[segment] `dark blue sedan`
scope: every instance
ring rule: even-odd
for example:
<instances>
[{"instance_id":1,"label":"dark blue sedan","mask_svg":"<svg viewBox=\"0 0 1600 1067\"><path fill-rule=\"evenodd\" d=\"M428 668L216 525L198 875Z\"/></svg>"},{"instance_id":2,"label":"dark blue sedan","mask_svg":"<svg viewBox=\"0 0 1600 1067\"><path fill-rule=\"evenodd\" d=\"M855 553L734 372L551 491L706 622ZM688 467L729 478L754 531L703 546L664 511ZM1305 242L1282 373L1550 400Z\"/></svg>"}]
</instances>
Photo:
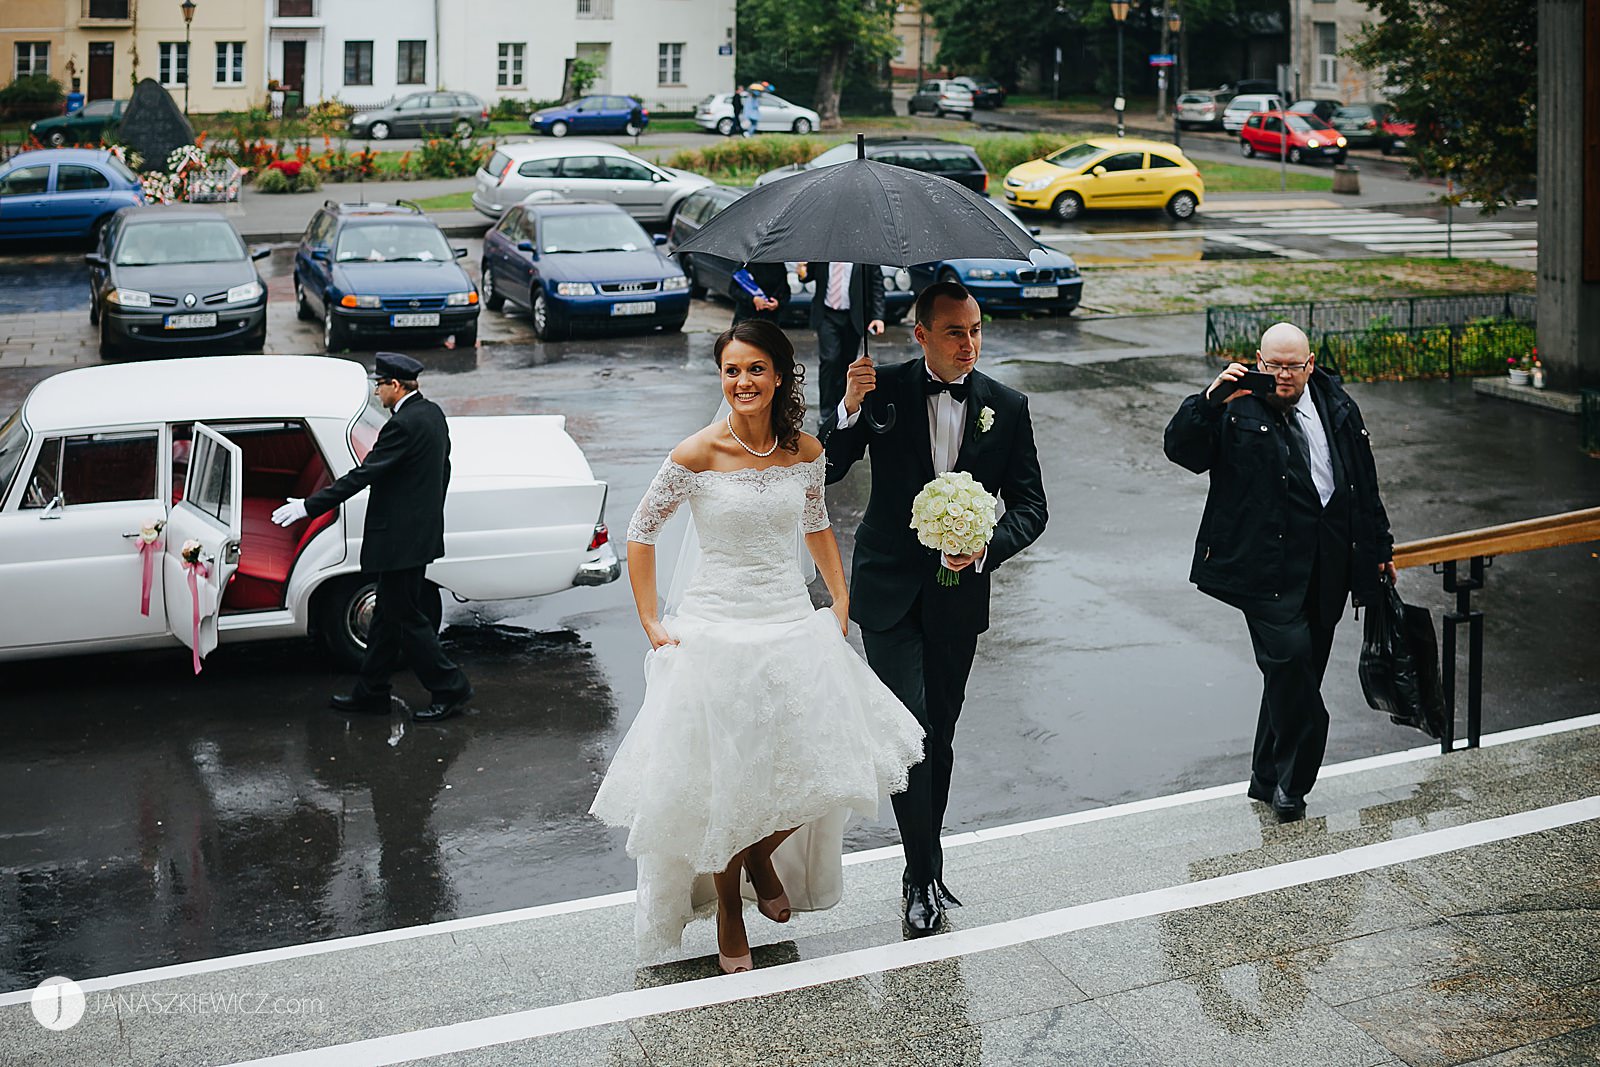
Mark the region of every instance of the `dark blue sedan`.
<instances>
[{"instance_id":1,"label":"dark blue sedan","mask_svg":"<svg viewBox=\"0 0 1600 1067\"><path fill-rule=\"evenodd\" d=\"M1070 314L1081 302L1083 280L1073 258L1036 240L1039 228L1025 227L1006 211L1019 228L1025 231L1035 248L1031 261L988 259L955 259L918 264L911 268L912 285L918 292L935 281L957 281L967 288L984 311L990 313L1005 311Z\"/></svg>"},{"instance_id":2,"label":"dark blue sedan","mask_svg":"<svg viewBox=\"0 0 1600 1067\"><path fill-rule=\"evenodd\" d=\"M144 203L141 180L110 152L97 149L48 149L20 153L0 166L0 239L98 237L100 230L119 209Z\"/></svg>"},{"instance_id":3,"label":"dark blue sedan","mask_svg":"<svg viewBox=\"0 0 1600 1067\"><path fill-rule=\"evenodd\" d=\"M661 329L673 332L681 330L689 312L688 280L679 266L658 249L666 237L651 238L621 207L610 202L528 201L511 208L485 236L481 280L484 304L496 311L509 301L530 309L536 334L543 340L564 339L574 330Z\"/></svg>"},{"instance_id":4,"label":"dark blue sedan","mask_svg":"<svg viewBox=\"0 0 1600 1067\"><path fill-rule=\"evenodd\" d=\"M302 320L323 322L325 348L329 353L344 350L363 338L424 336L433 340L453 336L457 345L468 348L476 344L480 294L457 260L467 254L465 249L452 249L435 223L405 201L398 205L327 203L315 214L296 251L294 281L297 314Z\"/></svg>"},{"instance_id":5,"label":"dark blue sedan","mask_svg":"<svg viewBox=\"0 0 1600 1067\"><path fill-rule=\"evenodd\" d=\"M648 111L640 100L628 96L612 95L594 95L534 112L529 117L530 128L537 133L558 137L574 134L623 134L635 137L649 125Z\"/></svg>"}]
</instances>

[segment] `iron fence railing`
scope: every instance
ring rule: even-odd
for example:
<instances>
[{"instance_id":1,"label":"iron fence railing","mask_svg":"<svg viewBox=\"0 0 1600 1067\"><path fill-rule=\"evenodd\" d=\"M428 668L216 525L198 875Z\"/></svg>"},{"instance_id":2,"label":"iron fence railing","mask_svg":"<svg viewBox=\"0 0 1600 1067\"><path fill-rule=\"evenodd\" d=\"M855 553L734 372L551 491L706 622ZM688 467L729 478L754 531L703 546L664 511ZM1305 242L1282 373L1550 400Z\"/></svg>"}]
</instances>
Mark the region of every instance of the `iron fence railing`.
<instances>
[{"instance_id":1,"label":"iron fence railing","mask_svg":"<svg viewBox=\"0 0 1600 1067\"><path fill-rule=\"evenodd\" d=\"M1262 333L1274 322L1289 321L1305 329L1321 365L1346 377L1360 379L1469 376L1502 373L1510 360L1526 356L1535 348L1535 297L1525 292L1333 302L1304 302L1207 308L1206 354L1217 359L1249 361L1254 355Z\"/></svg>"}]
</instances>

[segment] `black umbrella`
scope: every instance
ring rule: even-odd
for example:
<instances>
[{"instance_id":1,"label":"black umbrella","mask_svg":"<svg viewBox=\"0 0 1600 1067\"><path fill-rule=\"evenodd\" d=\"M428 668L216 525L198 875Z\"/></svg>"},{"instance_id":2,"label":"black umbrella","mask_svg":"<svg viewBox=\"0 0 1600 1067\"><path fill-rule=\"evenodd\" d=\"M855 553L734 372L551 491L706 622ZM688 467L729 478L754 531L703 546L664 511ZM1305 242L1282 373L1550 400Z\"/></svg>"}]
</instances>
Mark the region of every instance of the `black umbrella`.
<instances>
[{"instance_id":1,"label":"black umbrella","mask_svg":"<svg viewBox=\"0 0 1600 1067\"><path fill-rule=\"evenodd\" d=\"M800 260L902 266L953 258L1028 259L1039 243L986 198L944 177L865 159L863 137L857 135L858 159L793 175L756 188L723 210L675 251L713 255L743 263ZM868 424L881 433L894 424L894 406L890 404L881 422L868 414ZM863 354L869 354L867 340L863 334Z\"/></svg>"}]
</instances>

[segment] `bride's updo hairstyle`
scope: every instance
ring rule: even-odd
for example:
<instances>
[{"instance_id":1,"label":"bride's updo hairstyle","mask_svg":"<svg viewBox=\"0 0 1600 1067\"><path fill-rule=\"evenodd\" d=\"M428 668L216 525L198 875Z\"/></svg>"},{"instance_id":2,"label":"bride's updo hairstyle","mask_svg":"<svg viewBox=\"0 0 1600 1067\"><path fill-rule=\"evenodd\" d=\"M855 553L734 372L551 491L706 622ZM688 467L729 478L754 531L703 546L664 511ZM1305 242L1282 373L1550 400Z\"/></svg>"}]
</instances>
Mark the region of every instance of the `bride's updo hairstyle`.
<instances>
[{"instance_id":1,"label":"bride's updo hairstyle","mask_svg":"<svg viewBox=\"0 0 1600 1067\"><path fill-rule=\"evenodd\" d=\"M747 319L731 327L716 338L714 349L717 365L721 368L723 352L728 344L736 340L757 348L768 356L781 383L775 392L771 409L771 426L779 447L790 454L797 452L806 410L804 398L804 367L796 362L792 343L776 324L763 319Z\"/></svg>"}]
</instances>

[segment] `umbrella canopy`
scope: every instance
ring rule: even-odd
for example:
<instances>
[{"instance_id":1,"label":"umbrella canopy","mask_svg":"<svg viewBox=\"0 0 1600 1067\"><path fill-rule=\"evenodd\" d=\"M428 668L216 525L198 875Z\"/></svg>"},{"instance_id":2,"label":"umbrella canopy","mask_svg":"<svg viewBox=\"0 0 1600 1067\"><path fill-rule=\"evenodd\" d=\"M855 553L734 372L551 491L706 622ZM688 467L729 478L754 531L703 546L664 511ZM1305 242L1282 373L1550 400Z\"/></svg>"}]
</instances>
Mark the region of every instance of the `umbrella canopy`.
<instances>
[{"instance_id":1,"label":"umbrella canopy","mask_svg":"<svg viewBox=\"0 0 1600 1067\"><path fill-rule=\"evenodd\" d=\"M713 255L745 263L804 260L904 266L950 258L1029 259L1038 243L990 201L949 179L867 159L857 159L787 177L755 189L723 210L676 251Z\"/></svg>"}]
</instances>

